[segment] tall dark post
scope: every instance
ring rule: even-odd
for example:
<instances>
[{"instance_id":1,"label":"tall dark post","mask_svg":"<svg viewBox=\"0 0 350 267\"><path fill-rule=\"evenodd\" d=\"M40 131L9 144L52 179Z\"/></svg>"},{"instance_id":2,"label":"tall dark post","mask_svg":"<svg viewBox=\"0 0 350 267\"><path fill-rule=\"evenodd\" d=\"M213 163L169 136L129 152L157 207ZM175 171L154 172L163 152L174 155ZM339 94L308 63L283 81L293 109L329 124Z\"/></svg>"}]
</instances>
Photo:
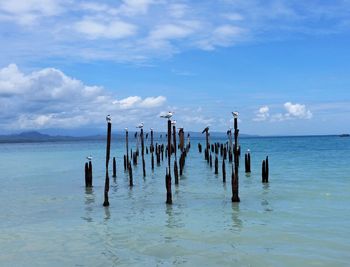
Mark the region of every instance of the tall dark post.
<instances>
[{"instance_id":1,"label":"tall dark post","mask_svg":"<svg viewBox=\"0 0 350 267\"><path fill-rule=\"evenodd\" d=\"M223 183L226 183L226 172L225 163L225 159L223 159L222 166L223 181Z\"/></svg>"},{"instance_id":2,"label":"tall dark post","mask_svg":"<svg viewBox=\"0 0 350 267\"><path fill-rule=\"evenodd\" d=\"M125 144L126 154L126 158L125 160L126 162L124 166L124 170L129 170L128 166L129 164L129 133L128 128L125 128Z\"/></svg>"},{"instance_id":3,"label":"tall dark post","mask_svg":"<svg viewBox=\"0 0 350 267\"><path fill-rule=\"evenodd\" d=\"M183 128L179 128L179 147L181 152L185 151L184 150L184 130Z\"/></svg>"},{"instance_id":4,"label":"tall dark post","mask_svg":"<svg viewBox=\"0 0 350 267\"><path fill-rule=\"evenodd\" d=\"M92 182L93 178L92 171L92 162L93 161L89 160L88 167L88 172L89 176L88 177L88 187L92 187Z\"/></svg>"},{"instance_id":5,"label":"tall dark post","mask_svg":"<svg viewBox=\"0 0 350 267\"><path fill-rule=\"evenodd\" d=\"M154 137L153 133L153 129L151 127L151 143L150 147L151 157L151 166L153 172L154 169L154 150L153 137Z\"/></svg>"},{"instance_id":6,"label":"tall dark post","mask_svg":"<svg viewBox=\"0 0 350 267\"><path fill-rule=\"evenodd\" d=\"M206 143L205 154L205 158L209 164L209 152L210 148L209 139L209 127L207 127L202 131L202 135L204 132L206 135Z\"/></svg>"},{"instance_id":7,"label":"tall dark post","mask_svg":"<svg viewBox=\"0 0 350 267\"><path fill-rule=\"evenodd\" d=\"M116 177L116 161L114 156L113 159L113 177Z\"/></svg>"},{"instance_id":8,"label":"tall dark post","mask_svg":"<svg viewBox=\"0 0 350 267\"><path fill-rule=\"evenodd\" d=\"M166 185L167 195L167 199L166 203L168 204L172 204L172 200L171 181L171 121L172 120L168 119L168 132L167 136L168 140L168 167L166 171Z\"/></svg>"},{"instance_id":9,"label":"tall dark post","mask_svg":"<svg viewBox=\"0 0 350 267\"><path fill-rule=\"evenodd\" d=\"M104 201L103 206L107 207L108 205L109 207L108 191L109 193L109 183L108 168L110 156L110 152L111 136L111 120L109 116L107 116L107 137L106 156L106 175L105 180L104 197Z\"/></svg>"},{"instance_id":10,"label":"tall dark post","mask_svg":"<svg viewBox=\"0 0 350 267\"><path fill-rule=\"evenodd\" d=\"M174 122L173 125L173 138L174 154L174 170L175 184L179 184L179 180L178 176L179 176L178 172L177 159L177 151L176 134L176 127Z\"/></svg>"},{"instance_id":11,"label":"tall dark post","mask_svg":"<svg viewBox=\"0 0 350 267\"><path fill-rule=\"evenodd\" d=\"M89 169L87 161L85 164L85 187L89 187Z\"/></svg>"},{"instance_id":12,"label":"tall dark post","mask_svg":"<svg viewBox=\"0 0 350 267\"><path fill-rule=\"evenodd\" d=\"M141 146L141 151L142 161L143 173L143 177L146 177L145 165L144 152L145 152L144 145L144 135L143 128L140 129Z\"/></svg>"},{"instance_id":13,"label":"tall dark post","mask_svg":"<svg viewBox=\"0 0 350 267\"><path fill-rule=\"evenodd\" d=\"M232 168L232 202L240 202L239 193L239 187L238 164L238 157L239 159L238 150L238 132L239 134L238 125L238 113L235 112L233 113L234 117L234 137L235 141L234 146L234 171Z\"/></svg>"}]
</instances>

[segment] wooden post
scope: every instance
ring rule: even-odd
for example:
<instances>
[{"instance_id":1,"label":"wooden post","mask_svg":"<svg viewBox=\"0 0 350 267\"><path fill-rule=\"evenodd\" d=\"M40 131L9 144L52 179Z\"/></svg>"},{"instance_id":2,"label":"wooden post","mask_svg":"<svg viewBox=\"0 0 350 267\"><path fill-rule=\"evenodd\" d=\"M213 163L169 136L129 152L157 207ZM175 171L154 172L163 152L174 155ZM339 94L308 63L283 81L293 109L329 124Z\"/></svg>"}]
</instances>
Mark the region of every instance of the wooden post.
<instances>
[{"instance_id":1,"label":"wooden post","mask_svg":"<svg viewBox=\"0 0 350 267\"><path fill-rule=\"evenodd\" d=\"M172 204L172 200L171 181L171 121L172 120L168 119L168 130L167 134L168 144L168 167L166 171L166 184L167 198L166 203L168 204Z\"/></svg>"},{"instance_id":2,"label":"wooden post","mask_svg":"<svg viewBox=\"0 0 350 267\"><path fill-rule=\"evenodd\" d=\"M239 194L238 175L238 167L233 168L233 165L232 168L232 175L231 179L232 193L232 202L240 202Z\"/></svg>"},{"instance_id":3,"label":"wooden post","mask_svg":"<svg viewBox=\"0 0 350 267\"><path fill-rule=\"evenodd\" d=\"M143 177L146 177L145 163L144 154L145 150L144 145L144 134L143 129L142 127L140 131L141 145L141 151L142 161L143 173Z\"/></svg>"},{"instance_id":4,"label":"wooden post","mask_svg":"<svg viewBox=\"0 0 350 267\"><path fill-rule=\"evenodd\" d=\"M113 159L113 177L116 177L116 161L114 156Z\"/></svg>"},{"instance_id":5,"label":"wooden post","mask_svg":"<svg viewBox=\"0 0 350 267\"><path fill-rule=\"evenodd\" d=\"M264 159L262 162L262 183L265 183L266 181L266 163Z\"/></svg>"},{"instance_id":6,"label":"wooden post","mask_svg":"<svg viewBox=\"0 0 350 267\"><path fill-rule=\"evenodd\" d=\"M240 202L239 193L239 175L238 170L239 164L238 159L239 161L238 148L238 136L239 132L238 127L238 118L237 114L234 113L234 137L235 141L234 148L234 172L232 167L232 202Z\"/></svg>"},{"instance_id":7,"label":"wooden post","mask_svg":"<svg viewBox=\"0 0 350 267\"><path fill-rule=\"evenodd\" d=\"M226 183L226 172L225 163L225 159L223 159L222 166L223 181L223 183Z\"/></svg>"},{"instance_id":8,"label":"wooden post","mask_svg":"<svg viewBox=\"0 0 350 267\"><path fill-rule=\"evenodd\" d=\"M151 127L151 143L150 147L151 157L151 168L153 172L154 170L154 150L153 139L154 137L153 130Z\"/></svg>"},{"instance_id":9,"label":"wooden post","mask_svg":"<svg viewBox=\"0 0 350 267\"><path fill-rule=\"evenodd\" d=\"M92 164L91 160L89 160L88 169L89 176L87 177L89 178L88 181L88 186L91 187L92 187L92 182L93 178L92 171Z\"/></svg>"},{"instance_id":10,"label":"wooden post","mask_svg":"<svg viewBox=\"0 0 350 267\"><path fill-rule=\"evenodd\" d=\"M199 153L202 153L202 147L200 143L198 143L198 149Z\"/></svg>"},{"instance_id":11,"label":"wooden post","mask_svg":"<svg viewBox=\"0 0 350 267\"><path fill-rule=\"evenodd\" d=\"M168 168L166 168L166 175L165 179L167 195L166 198L166 204L172 204L172 198L171 185L171 181L170 172L168 172Z\"/></svg>"},{"instance_id":12,"label":"wooden post","mask_svg":"<svg viewBox=\"0 0 350 267\"><path fill-rule=\"evenodd\" d=\"M85 164L85 187L89 187L89 169L87 161Z\"/></svg>"},{"instance_id":13,"label":"wooden post","mask_svg":"<svg viewBox=\"0 0 350 267\"><path fill-rule=\"evenodd\" d=\"M126 147L126 163L125 168L126 170L129 162L129 152L128 137L128 130L126 127L125 131Z\"/></svg>"},{"instance_id":14,"label":"wooden post","mask_svg":"<svg viewBox=\"0 0 350 267\"><path fill-rule=\"evenodd\" d=\"M250 174L251 172L251 161L250 152L248 152L248 157L247 155L248 159L248 170Z\"/></svg>"},{"instance_id":15,"label":"wooden post","mask_svg":"<svg viewBox=\"0 0 350 267\"><path fill-rule=\"evenodd\" d=\"M210 151L209 164L211 169L212 167L212 155Z\"/></svg>"},{"instance_id":16,"label":"wooden post","mask_svg":"<svg viewBox=\"0 0 350 267\"><path fill-rule=\"evenodd\" d=\"M126 155L123 156L124 166L124 171L128 170L127 169L127 163L128 165L127 160L127 159Z\"/></svg>"},{"instance_id":17,"label":"wooden post","mask_svg":"<svg viewBox=\"0 0 350 267\"><path fill-rule=\"evenodd\" d=\"M176 138L176 127L174 123L173 124L173 139L174 155L174 171L175 183L176 185L179 184L179 176L177 162L177 147L176 143L177 145Z\"/></svg>"},{"instance_id":18,"label":"wooden post","mask_svg":"<svg viewBox=\"0 0 350 267\"><path fill-rule=\"evenodd\" d=\"M104 197L104 201L103 206L107 207L108 205L109 207L108 191L109 193L109 183L108 168L110 156L110 152L111 136L111 123L110 119L107 118L107 137L106 156L106 173L105 180Z\"/></svg>"},{"instance_id":19,"label":"wooden post","mask_svg":"<svg viewBox=\"0 0 350 267\"><path fill-rule=\"evenodd\" d=\"M216 153L215 160L215 174L218 174L218 157Z\"/></svg>"},{"instance_id":20,"label":"wooden post","mask_svg":"<svg viewBox=\"0 0 350 267\"><path fill-rule=\"evenodd\" d=\"M133 175L131 163L129 161L128 165L129 179L129 186L132 187L133 185Z\"/></svg>"},{"instance_id":21,"label":"wooden post","mask_svg":"<svg viewBox=\"0 0 350 267\"><path fill-rule=\"evenodd\" d=\"M266 181L268 184L269 180L269 164L268 155L266 158Z\"/></svg>"}]
</instances>

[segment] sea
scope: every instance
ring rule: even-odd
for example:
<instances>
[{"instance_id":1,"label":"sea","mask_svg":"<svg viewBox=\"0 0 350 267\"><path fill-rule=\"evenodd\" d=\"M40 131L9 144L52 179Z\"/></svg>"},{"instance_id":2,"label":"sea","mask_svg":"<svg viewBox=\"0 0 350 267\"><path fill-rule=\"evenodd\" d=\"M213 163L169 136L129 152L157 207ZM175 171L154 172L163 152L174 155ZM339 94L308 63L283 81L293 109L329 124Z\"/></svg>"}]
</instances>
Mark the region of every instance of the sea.
<instances>
[{"instance_id":1,"label":"sea","mask_svg":"<svg viewBox=\"0 0 350 267\"><path fill-rule=\"evenodd\" d=\"M106 140L93 140L28 143L0 143L0 267L77 266L350 266L350 138L335 136L305 136L301 137L243 137L239 140L242 152L239 173L239 191L240 203L231 203L231 166L226 160L227 182L223 182L221 168L223 158L219 157L219 172L217 176L204 159L204 153L198 152L198 143L205 144L204 138L192 138L183 175L176 187L172 178L173 205L167 205L165 183L166 159L152 171L150 154L145 154L146 178L142 174L142 164L133 168L134 186L129 188L128 174L124 172L123 159L125 144L123 138L112 140L111 155L117 159L117 177L113 179L111 161L109 165L110 188L108 208L103 207L106 147ZM84 166L88 155L92 155L93 175L93 188L85 189ZM261 183L262 161L267 155L269 159L269 183ZM251 174L246 174L244 168L244 153L248 148L251 152ZM132 136L129 146L135 152L136 142ZM210 142L227 142L225 138L213 138ZM166 142L158 138L157 143ZM151 142L147 138L146 146Z\"/></svg>"}]
</instances>

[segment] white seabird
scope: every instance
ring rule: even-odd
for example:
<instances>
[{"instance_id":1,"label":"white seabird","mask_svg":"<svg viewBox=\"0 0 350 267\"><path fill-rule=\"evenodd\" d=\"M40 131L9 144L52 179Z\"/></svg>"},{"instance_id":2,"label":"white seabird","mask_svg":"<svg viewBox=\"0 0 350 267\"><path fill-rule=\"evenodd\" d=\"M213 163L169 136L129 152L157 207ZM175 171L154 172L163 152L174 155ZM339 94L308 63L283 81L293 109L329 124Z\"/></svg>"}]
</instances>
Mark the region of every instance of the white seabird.
<instances>
[{"instance_id":1,"label":"white seabird","mask_svg":"<svg viewBox=\"0 0 350 267\"><path fill-rule=\"evenodd\" d=\"M141 128L139 129L143 128L144 124L142 121L138 126L135 127L137 128Z\"/></svg>"},{"instance_id":2,"label":"white seabird","mask_svg":"<svg viewBox=\"0 0 350 267\"><path fill-rule=\"evenodd\" d=\"M106 119L107 123L111 123L112 119L111 120L111 116L109 113L106 117Z\"/></svg>"},{"instance_id":3,"label":"white seabird","mask_svg":"<svg viewBox=\"0 0 350 267\"><path fill-rule=\"evenodd\" d=\"M91 156L87 156L86 159L88 159L90 162L92 160L92 156L90 155Z\"/></svg>"},{"instance_id":4,"label":"white seabird","mask_svg":"<svg viewBox=\"0 0 350 267\"><path fill-rule=\"evenodd\" d=\"M173 116L174 112L169 111L166 115L162 115L159 117L169 119Z\"/></svg>"},{"instance_id":5,"label":"white seabird","mask_svg":"<svg viewBox=\"0 0 350 267\"><path fill-rule=\"evenodd\" d=\"M237 111L233 112L232 113L232 114L235 118L238 117L239 112Z\"/></svg>"}]
</instances>

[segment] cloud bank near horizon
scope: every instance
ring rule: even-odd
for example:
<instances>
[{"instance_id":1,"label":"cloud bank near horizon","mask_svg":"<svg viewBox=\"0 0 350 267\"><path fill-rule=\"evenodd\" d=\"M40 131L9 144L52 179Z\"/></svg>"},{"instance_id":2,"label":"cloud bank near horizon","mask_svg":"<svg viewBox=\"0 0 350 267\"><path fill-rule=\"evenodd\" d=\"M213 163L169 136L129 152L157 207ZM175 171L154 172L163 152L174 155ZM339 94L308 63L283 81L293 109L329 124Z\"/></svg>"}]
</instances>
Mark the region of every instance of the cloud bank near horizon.
<instances>
[{"instance_id":1,"label":"cloud bank near horizon","mask_svg":"<svg viewBox=\"0 0 350 267\"><path fill-rule=\"evenodd\" d=\"M0 106L3 111L0 116L0 128L8 130L48 129L52 128L73 129L88 127L102 127L105 123L104 119L107 114L111 114L113 121L116 125L126 127L137 124L142 121L150 127L160 128L164 125L158 114L167 110L173 110L180 126L185 126L190 130L199 130L208 125L212 125L217 129L224 130L232 124L229 116L226 120L217 114L211 114L201 107L196 108L172 106L168 103L166 96L130 96L119 99L116 93L100 86L93 86L87 85L82 81L73 78L54 68L46 68L26 74L21 71L15 63L0 69ZM250 115L253 122L274 122L278 121L311 119L313 115L306 105L297 103L285 102L283 106L285 113L279 112L272 114L269 105L262 106L255 114L245 114L245 120L239 120L245 124Z\"/></svg>"}]
</instances>

